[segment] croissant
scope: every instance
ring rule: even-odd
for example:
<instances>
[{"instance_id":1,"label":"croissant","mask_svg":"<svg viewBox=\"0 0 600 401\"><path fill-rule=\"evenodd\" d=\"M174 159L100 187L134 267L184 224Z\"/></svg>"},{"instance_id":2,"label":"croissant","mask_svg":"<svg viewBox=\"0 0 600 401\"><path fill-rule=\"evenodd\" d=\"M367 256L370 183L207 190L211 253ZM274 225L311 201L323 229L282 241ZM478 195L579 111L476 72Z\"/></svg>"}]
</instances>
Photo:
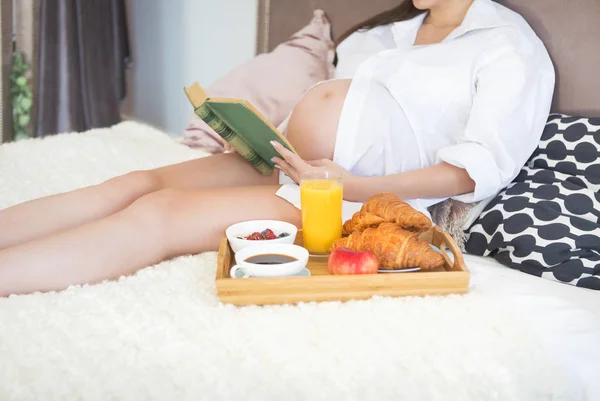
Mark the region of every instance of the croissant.
<instances>
[{"instance_id":1,"label":"croissant","mask_svg":"<svg viewBox=\"0 0 600 401\"><path fill-rule=\"evenodd\" d=\"M373 253L377 257L381 269L399 269L418 266L423 270L429 270L443 265L444 261L442 255L431 248L428 243L419 239L417 233L407 231L394 223L383 223L376 227L369 227L361 232L354 232L347 237L341 238L333 243L332 249L345 248L356 251L364 251Z\"/></svg>"},{"instance_id":2,"label":"croissant","mask_svg":"<svg viewBox=\"0 0 600 401\"><path fill-rule=\"evenodd\" d=\"M361 231L368 227L376 226L384 222L392 222L399 225L406 230L420 232L426 231L432 227L432 222L427 216L411 207L411 206L393 194L380 194L372 197L365 202L360 211L354 214L352 218L344 223L343 228L343 234L348 235L356 231Z\"/></svg>"}]
</instances>

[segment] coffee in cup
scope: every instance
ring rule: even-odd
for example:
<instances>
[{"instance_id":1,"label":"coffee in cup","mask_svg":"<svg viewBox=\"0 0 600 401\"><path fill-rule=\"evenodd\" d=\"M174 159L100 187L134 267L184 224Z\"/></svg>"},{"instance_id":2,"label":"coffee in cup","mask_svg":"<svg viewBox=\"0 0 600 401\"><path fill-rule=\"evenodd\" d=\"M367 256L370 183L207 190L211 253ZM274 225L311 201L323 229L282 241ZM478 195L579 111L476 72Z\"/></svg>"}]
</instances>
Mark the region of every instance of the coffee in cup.
<instances>
[{"instance_id":1,"label":"coffee in cup","mask_svg":"<svg viewBox=\"0 0 600 401\"><path fill-rule=\"evenodd\" d=\"M291 244L271 244L266 243L249 246L244 248L235 254L236 265L230 269L230 273L231 277L240 277L235 274L239 271L243 274L243 278L252 277L278 277L296 275L304 269L308 261L309 256L308 252L305 248Z\"/></svg>"}]
</instances>

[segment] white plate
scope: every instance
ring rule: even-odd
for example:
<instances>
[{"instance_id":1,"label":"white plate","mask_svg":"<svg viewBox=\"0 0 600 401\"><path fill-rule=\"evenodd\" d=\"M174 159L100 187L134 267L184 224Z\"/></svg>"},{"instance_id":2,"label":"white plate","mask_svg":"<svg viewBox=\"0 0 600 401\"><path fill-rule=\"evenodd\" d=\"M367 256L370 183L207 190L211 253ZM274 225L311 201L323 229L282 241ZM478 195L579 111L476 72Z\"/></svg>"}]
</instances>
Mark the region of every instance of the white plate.
<instances>
[{"instance_id":1,"label":"white plate","mask_svg":"<svg viewBox=\"0 0 600 401\"><path fill-rule=\"evenodd\" d=\"M396 269L379 269L378 272L381 273L404 273L409 272L420 271L420 268L418 267L410 267L412 268Z\"/></svg>"},{"instance_id":2,"label":"white plate","mask_svg":"<svg viewBox=\"0 0 600 401\"><path fill-rule=\"evenodd\" d=\"M385 269L379 269L378 272L381 273L402 273L418 271L422 270L418 267L407 267L409 268L399 269L389 269L391 270ZM435 250L436 252L441 253L440 249L437 247L431 244L429 244L431 248Z\"/></svg>"}]
</instances>

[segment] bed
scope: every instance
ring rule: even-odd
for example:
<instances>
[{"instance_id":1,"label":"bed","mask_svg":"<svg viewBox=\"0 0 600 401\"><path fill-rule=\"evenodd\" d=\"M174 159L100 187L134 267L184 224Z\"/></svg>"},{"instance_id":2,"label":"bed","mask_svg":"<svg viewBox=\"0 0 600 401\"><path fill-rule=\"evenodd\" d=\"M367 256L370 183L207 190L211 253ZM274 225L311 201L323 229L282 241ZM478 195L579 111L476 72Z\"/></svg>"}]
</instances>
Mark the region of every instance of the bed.
<instances>
[{"instance_id":1,"label":"bed","mask_svg":"<svg viewBox=\"0 0 600 401\"><path fill-rule=\"evenodd\" d=\"M94 286L75 286L59 293L36 294L0 299L0 400L66 399L205 400L400 400L600 400L600 385L596 377L600 364L600 293L533 277L504 267L491 259L465 255L472 276L469 295L419 298L379 298L358 302L239 308L219 303L215 288L216 253L184 256L142 270L132 276ZM0 149L0 209L33 198L96 183L131 170L155 167L206 155L175 142L164 133L137 122L125 122L111 128L2 145ZM267 51L301 25L316 7L325 9L337 34L367 13L373 13L397 2L390 0L347 0L309 1L280 0L260 2L259 51ZM590 72L584 81L577 72L565 68L555 106L559 111L600 115L600 95L589 90L598 76ZM527 14L534 17L543 0L524 2L538 7L523 6ZM600 17L578 14L578 22ZM571 49L575 54L587 54L582 46ZM555 51L566 45L552 42ZM554 0L558 8L565 2Z\"/></svg>"}]
</instances>

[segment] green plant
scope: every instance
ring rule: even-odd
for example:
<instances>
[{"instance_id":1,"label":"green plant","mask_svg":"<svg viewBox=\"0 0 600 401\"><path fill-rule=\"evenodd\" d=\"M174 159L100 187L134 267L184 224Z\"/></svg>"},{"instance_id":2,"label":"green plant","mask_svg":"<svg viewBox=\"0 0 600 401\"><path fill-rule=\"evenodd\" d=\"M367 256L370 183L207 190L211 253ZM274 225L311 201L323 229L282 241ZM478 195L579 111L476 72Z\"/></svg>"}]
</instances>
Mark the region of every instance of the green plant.
<instances>
[{"instance_id":1,"label":"green plant","mask_svg":"<svg viewBox=\"0 0 600 401\"><path fill-rule=\"evenodd\" d=\"M33 103L33 97L29 85L27 74L29 70L29 66L26 61L22 53L15 51L13 55L12 71L10 75L11 83L11 92L13 115L13 129L14 139L18 140L30 137L28 128L31 122L31 111Z\"/></svg>"}]
</instances>

